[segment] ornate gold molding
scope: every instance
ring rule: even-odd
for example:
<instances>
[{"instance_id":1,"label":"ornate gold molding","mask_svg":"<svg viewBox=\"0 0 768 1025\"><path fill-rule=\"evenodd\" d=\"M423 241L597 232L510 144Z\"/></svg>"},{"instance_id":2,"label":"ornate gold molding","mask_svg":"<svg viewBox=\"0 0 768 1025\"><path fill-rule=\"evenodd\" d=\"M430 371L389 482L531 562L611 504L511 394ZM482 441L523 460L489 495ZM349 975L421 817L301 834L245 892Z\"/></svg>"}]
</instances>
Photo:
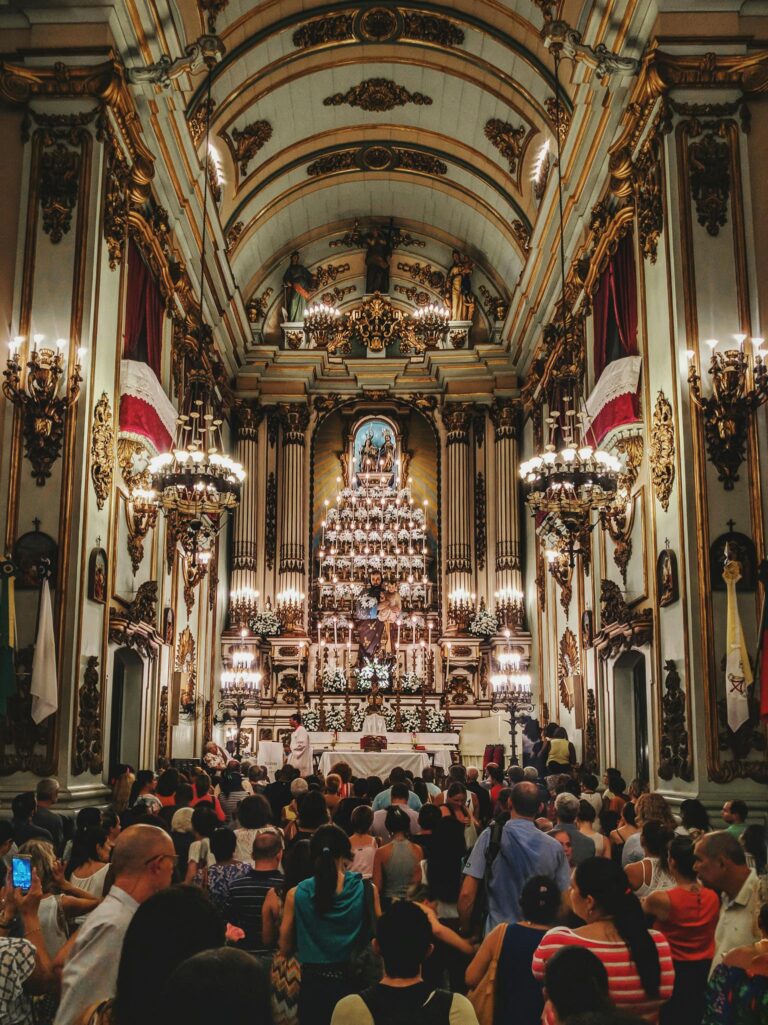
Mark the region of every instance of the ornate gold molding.
<instances>
[{"instance_id":1,"label":"ornate gold molding","mask_svg":"<svg viewBox=\"0 0 768 1025\"><path fill-rule=\"evenodd\" d=\"M266 120L258 120L245 125L242 129L232 127L231 132L223 131L219 134L229 148L234 163L238 166L239 172L243 178L247 175L248 165L256 154L272 136L273 130L271 124Z\"/></svg>"},{"instance_id":2,"label":"ornate gold molding","mask_svg":"<svg viewBox=\"0 0 768 1025\"><path fill-rule=\"evenodd\" d=\"M103 392L94 409L91 431L91 464L90 471L98 509L102 509L110 493L112 485L115 459L115 434L112 414L108 394Z\"/></svg>"},{"instance_id":3,"label":"ornate gold molding","mask_svg":"<svg viewBox=\"0 0 768 1025\"><path fill-rule=\"evenodd\" d=\"M658 393L652 419L650 452L649 456L651 481L656 495L664 511L668 511L670 498L675 477L675 439L673 410L669 401L661 390Z\"/></svg>"},{"instance_id":4,"label":"ornate gold molding","mask_svg":"<svg viewBox=\"0 0 768 1025\"><path fill-rule=\"evenodd\" d=\"M325 98L323 102L325 106L335 106L348 105L369 112L384 112L409 104L424 106L433 104L432 98L420 92L412 92L392 80L383 78L370 78L362 81L345 92L336 93Z\"/></svg>"},{"instance_id":5,"label":"ornate gold molding","mask_svg":"<svg viewBox=\"0 0 768 1025\"><path fill-rule=\"evenodd\" d=\"M78 691L77 718L72 764L73 775L81 775L87 771L94 775L99 774L103 766L103 754L101 720L101 703L98 664L98 657L89 655L83 677L83 682Z\"/></svg>"},{"instance_id":6,"label":"ornate gold molding","mask_svg":"<svg viewBox=\"0 0 768 1025\"><path fill-rule=\"evenodd\" d=\"M510 123L497 118L491 118L485 123L484 134L507 162L510 175L517 179L518 175L518 168L525 146L528 130L524 124L516 127Z\"/></svg>"},{"instance_id":7,"label":"ornate gold molding","mask_svg":"<svg viewBox=\"0 0 768 1025\"><path fill-rule=\"evenodd\" d=\"M559 687L560 702L569 712L575 708L575 695L568 689L567 678L581 675L578 643L575 635L570 628L566 628L559 643L557 672Z\"/></svg>"},{"instance_id":8,"label":"ornate gold molding","mask_svg":"<svg viewBox=\"0 0 768 1025\"><path fill-rule=\"evenodd\" d=\"M344 171L393 172L416 172L434 176L442 176L448 174L448 164L431 154L419 150L376 143L330 153L311 162L307 167L307 176L316 177Z\"/></svg>"},{"instance_id":9,"label":"ornate gold molding","mask_svg":"<svg viewBox=\"0 0 768 1025\"><path fill-rule=\"evenodd\" d=\"M334 15L309 21L293 33L293 45L303 49L347 41L387 43L403 39L421 41L448 48L464 43L464 33L457 25L445 18L390 7L376 6L359 11Z\"/></svg>"}]
</instances>

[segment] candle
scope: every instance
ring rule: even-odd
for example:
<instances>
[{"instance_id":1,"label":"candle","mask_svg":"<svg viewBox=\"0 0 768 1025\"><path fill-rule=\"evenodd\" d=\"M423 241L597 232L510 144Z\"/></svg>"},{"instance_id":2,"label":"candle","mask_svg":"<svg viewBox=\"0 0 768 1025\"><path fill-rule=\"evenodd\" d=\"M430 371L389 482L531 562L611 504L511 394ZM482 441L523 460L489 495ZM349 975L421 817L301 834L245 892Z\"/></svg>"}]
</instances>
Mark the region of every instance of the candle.
<instances>
[{"instance_id":1,"label":"candle","mask_svg":"<svg viewBox=\"0 0 768 1025\"><path fill-rule=\"evenodd\" d=\"M337 626L337 619L335 616L333 621L334 625L334 645L338 645Z\"/></svg>"},{"instance_id":2,"label":"candle","mask_svg":"<svg viewBox=\"0 0 768 1025\"><path fill-rule=\"evenodd\" d=\"M430 623L428 627L428 643L431 647L431 642L432 624Z\"/></svg>"},{"instance_id":3,"label":"candle","mask_svg":"<svg viewBox=\"0 0 768 1025\"><path fill-rule=\"evenodd\" d=\"M351 646L352 642L352 622L349 623L349 627L348 646L352 647Z\"/></svg>"},{"instance_id":4,"label":"candle","mask_svg":"<svg viewBox=\"0 0 768 1025\"><path fill-rule=\"evenodd\" d=\"M317 629L318 645L320 645L321 641L321 628L320 624L318 624Z\"/></svg>"}]
</instances>

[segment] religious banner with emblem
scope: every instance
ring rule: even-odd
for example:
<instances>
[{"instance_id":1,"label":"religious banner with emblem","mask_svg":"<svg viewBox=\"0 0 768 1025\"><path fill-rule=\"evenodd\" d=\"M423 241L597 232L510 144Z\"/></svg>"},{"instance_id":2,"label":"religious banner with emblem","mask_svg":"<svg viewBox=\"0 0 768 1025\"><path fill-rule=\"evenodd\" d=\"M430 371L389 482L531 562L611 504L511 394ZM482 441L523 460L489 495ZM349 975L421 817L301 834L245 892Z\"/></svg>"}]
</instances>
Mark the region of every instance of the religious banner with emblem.
<instances>
[{"instance_id":1,"label":"religious banner with emblem","mask_svg":"<svg viewBox=\"0 0 768 1025\"><path fill-rule=\"evenodd\" d=\"M736 586L741 577L741 565L736 561L731 561L726 564L722 575L726 584L727 600L727 646L726 669L726 695L727 717L729 727L735 734L749 717L747 687L751 685L753 678L739 613Z\"/></svg>"}]
</instances>

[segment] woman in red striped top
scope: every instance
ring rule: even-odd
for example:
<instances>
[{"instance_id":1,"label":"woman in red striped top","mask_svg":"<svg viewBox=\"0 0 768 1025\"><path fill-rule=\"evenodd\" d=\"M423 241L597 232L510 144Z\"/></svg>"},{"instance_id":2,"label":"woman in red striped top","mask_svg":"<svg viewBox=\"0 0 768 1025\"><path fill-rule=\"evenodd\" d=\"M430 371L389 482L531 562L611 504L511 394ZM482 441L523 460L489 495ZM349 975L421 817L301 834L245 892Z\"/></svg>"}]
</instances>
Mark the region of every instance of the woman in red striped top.
<instances>
[{"instance_id":1,"label":"woman in red striped top","mask_svg":"<svg viewBox=\"0 0 768 1025\"><path fill-rule=\"evenodd\" d=\"M574 869L569 895L572 909L586 924L576 929L557 927L546 934L533 956L532 969L535 977L542 981L547 960L563 947L583 947L595 954L605 966L608 976L610 998L619 1009L629 1011L649 1022L657 1022L659 1007L673 994L674 972L669 944L660 933L647 929L641 905L629 886L625 872L619 866L605 858L590 858Z\"/></svg>"}]
</instances>

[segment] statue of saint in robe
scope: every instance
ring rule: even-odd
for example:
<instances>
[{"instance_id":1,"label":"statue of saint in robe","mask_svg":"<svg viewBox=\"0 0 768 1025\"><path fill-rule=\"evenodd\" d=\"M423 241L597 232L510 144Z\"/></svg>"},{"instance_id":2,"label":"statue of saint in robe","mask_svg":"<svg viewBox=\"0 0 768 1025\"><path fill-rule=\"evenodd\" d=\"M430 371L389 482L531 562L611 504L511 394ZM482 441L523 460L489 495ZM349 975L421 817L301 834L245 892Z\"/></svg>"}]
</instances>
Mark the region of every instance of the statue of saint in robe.
<instances>
[{"instance_id":1,"label":"statue of saint in robe","mask_svg":"<svg viewBox=\"0 0 768 1025\"><path fill-rule=\"evenodd\" d=\"M374 226L364 240L366 248L365 264L366 268L366 294L379 293L383 295L389 293L389 263L392 250L390 241L378 227Z\"/></svg>"},{"instance_id":2,"label":"statue of saint in robe","mask_svg":"<svg viewBox=\"0 0 768 1025\"><path fill-rule=\"evenodd\" d=\"M299 251L294 251L291 255L289 265L283 277L284 301L284 308L287 322L294 323L301 321L314 288L314 281L311 273L306 267L299 263Z\"/></svg>"},{"instance_id":3,"label":"statue of saint in robe","mask_svg":"<svg viewBox=\"0 0 768 1025\"><path fill-rule=\"evenodd\" d=\"M471 261L457 250L453 250L452 257L452 263L447 273L445 292L450 308L450 320L455 321L467 321L472 320L475 303L471 288L471 279L473 266Z\"/></svg>"},{"instance_id":4,"label":"statue of saint in robe","mask_svg":"<svg viewBox=\"0 0 768 1025\"><path fill-rule=\"evenodd\" d=\"M363 666L366 660L372 660L378 652L385 627L385 623L378 618L379 603L382 597L383 589L382 574L377 571L371 571L369 585L358 600L355 612L356 625L359 644L358 653L358 665Z\"/></svg>"},{"instance_id":5,"label":"statue of saint in robe","mask_svg":"<svg viewBox=\"0 0 768 1025\"><path fill-rule=\"evenodd\" d=\"M386 472L392 471L394 467L395 453L395 446L390 431L385 431L382 445L379 451L379 460L382 470Z\"/></svg>"},{"instance_id":6,"label":"statue of saint in robe","mask_svg":"<svg viewBox=\"0 0 768 1025\"><path fill-rule=\"evenodd\" d=\"M379 457L379 450L374 441L373 431L369 430L366 435L361 451L361 464L360 469L362 473L368 471L372 472L377 469Z\"/></svg>"}]
</instances>

